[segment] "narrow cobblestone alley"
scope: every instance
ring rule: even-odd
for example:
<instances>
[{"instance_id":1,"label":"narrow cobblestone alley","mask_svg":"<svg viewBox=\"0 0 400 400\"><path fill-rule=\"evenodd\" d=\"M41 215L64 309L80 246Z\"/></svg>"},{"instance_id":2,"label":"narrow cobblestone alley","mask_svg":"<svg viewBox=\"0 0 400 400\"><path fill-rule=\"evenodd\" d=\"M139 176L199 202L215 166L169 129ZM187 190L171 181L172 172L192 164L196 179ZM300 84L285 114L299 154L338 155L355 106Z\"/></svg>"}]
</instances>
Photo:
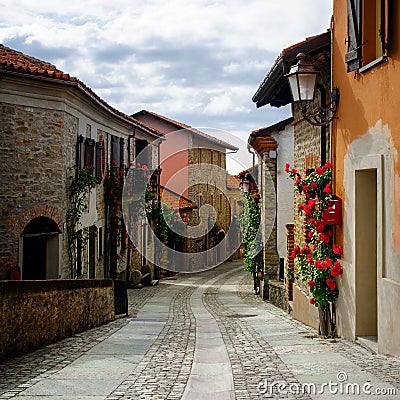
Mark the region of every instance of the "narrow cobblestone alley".
<instances>
[{"instance_id":1,"label":"narrow cobblestone alley","mask_svg":"<svg viewBox=\"0 0 400 400\"><path fill-rule=\"evenodd\" d=\"M289 398L295 399L324 398L400 398L400 359L376 354L360 346L340 339L320 339L314 330L299 323L282 311L253 295L250 276L245 273L241 261L224 264L213 270L195 274L183 274L161 281L158 286L129 291L130 315L25 355L8 360L2 364L0 378L0 399L86 400L149 399L238 399Z\"/></svg>"}]
</instances>

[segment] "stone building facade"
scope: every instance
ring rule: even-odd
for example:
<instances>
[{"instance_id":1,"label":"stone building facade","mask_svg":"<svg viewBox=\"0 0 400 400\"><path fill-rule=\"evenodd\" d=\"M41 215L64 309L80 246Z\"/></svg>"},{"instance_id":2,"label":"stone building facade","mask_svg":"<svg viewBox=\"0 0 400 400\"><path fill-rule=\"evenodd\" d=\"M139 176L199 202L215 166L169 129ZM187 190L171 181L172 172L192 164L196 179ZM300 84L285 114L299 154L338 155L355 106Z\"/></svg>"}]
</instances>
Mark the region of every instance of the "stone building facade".
<instances>
[{"instance_id":1,"label":"stone building facade","mask_svg":"<svg viewBox=\"0 0 400 400\"><path fill-rule=\"evenodd\" d=\"M153 127L164 134L164 140L160 147L161 160L160 165L163 172L161 178L161 185L187 198L197 206L188 214L189 220L185 241L185 251L191 255L187 258L188 264L182 268L190 270L194 269L196 264L209 266L216 265L227 257L227 239L218 247L218 233L222 237L228 234L232 219L231 209L227 191L226 150L237 151L236 147L190 126L149 111L142 110L132 116L145 124Z\"/></svg>"},{"instance_id":2,"label":"stone building facade","mask_svg":"<svg viewBox=\"0 0 400 400\"><path fill-rule=\"evenodd\" d=\"M261 193L261 222L263 249L264 274L261 286L261 295L279 307L287 309L287 304L285 291L287 266L285 262L287 250L286 225L293 222L293 183L284 171L286 162L293 163L293 118L291 117L270 126L253 131L249 137L249 143L258 155L260 173L258 179L259 189Z\"/></svg>"},{"instance_id":3,"label":"stone building facade","mask_svg":"<svg viewBox=\"0 0 400 400\"><path fill-rule=\"evenodd\" d=\"M134 158L136 141L146 142L157 160L158 145L153 141L161 136L155 130L145 126L108 105L80 80L62 72L53 65L0 45L0 124L1 136L0 157L2 162L0 169L1 190L0 201L1 216L0 225L0 279L94 278L107 276L109 269L106 262L107 228L107 214L104 199L104 177L112 167L126 168ZM69 168L90 167L99 182L90 191L83 214L76 228L80 229L91 228L86 246L77 250L75 265L71 265L68 249L67 212L71 208L69 192ZM117 267L122 271L126 268L126 260Z\"/></svg>"}]
</instances>

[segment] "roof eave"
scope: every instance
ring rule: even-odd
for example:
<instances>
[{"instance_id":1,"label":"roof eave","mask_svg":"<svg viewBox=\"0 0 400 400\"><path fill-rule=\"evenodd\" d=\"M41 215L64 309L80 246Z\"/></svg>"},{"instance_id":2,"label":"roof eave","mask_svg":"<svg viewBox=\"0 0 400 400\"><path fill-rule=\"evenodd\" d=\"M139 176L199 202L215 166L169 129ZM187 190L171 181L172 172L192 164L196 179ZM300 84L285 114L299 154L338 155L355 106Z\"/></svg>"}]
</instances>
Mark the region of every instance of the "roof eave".
<instances>
[{"instance_id":1,"label":"roof eave","mask_svg":"<svg viewBox=\"0 0 400 400\"><path fill-rule=\"evenodd\" d=\"M157 138L164 139L162 134L155 131L151 130L143 124L135 120L129 116L121 115L117 112L109 105L104 101L102 101L85 88L78 80L74 81L53 78L40 75L34 75L28 74L21 72L16 71L12 71L1 69L0 71L0 75L6 75L38 81L69 87L77 89L90 99L94 103L110 114L114 117L130 125L140 129L146 133Z\"/></svg>"},{"instance_id":2,"label":"roof eave","mask_svg":"<svg viewBox=\"0 0 400 400\"><path fill-rule=\"evenodd\" d=\"M331 33L329 29L328 31L292 46L282 52L258 88L252 99L258 109L259 108L268 104L274 107L280 107L292 103L292 98L288 82L284 75L288 73L291 65L296 61L296 57L298 53L304 53L309 56L315 55L330 49L331 39Z\"/></svg>"}]
</instances>

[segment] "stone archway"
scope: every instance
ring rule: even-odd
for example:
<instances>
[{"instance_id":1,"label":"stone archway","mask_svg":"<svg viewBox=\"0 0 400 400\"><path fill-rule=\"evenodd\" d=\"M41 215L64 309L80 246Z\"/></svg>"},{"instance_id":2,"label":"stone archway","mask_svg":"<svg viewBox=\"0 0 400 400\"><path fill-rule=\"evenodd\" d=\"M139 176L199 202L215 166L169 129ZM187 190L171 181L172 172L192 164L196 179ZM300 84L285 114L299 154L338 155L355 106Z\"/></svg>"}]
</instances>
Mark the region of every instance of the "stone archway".
<instances>
[{"instance_id":1,"label":"stone archway","mask_svg":"<svg viewBox=\"0 0 400 400\"><path fill-rule=\"evenodd\" d=\"M22 279L27 280L33 280L56 279L59 277L59 261L60 247L59 240L61 232L57 224L51 218L40 216L31 220L24 229L22 235Z\"/></svg>"}]
</instances>

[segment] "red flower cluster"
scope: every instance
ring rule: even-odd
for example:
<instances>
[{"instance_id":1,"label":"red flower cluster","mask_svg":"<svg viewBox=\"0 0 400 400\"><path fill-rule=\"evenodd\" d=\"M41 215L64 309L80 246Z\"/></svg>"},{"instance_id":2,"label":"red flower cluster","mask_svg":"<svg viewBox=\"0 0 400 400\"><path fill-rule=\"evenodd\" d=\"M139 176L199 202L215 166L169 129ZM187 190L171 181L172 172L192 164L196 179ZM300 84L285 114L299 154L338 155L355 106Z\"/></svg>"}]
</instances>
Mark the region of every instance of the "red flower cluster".
<instances>
[{"instance_id":1,"label":"red flower cluster","mask_svg":"<svg viewBox=\"0 0 400 400\"><path fill-rule=\"evenodd\" d=\"M339 255L343 254L343 250L342 247L337 245L338 244L333 244L332 249L335 254Z\"/></svg>"},{"instance_id":2,"label":"red flower cluster","mask_svg":"<svg viewBox=\"0 0 400 400\"><path fill-rule=\"evenodd\" d=\"M110 174L105 176L104 187L105 185L105 202L109 209L110 225L110 240L108 244L108 252L110 259L110 273L113 278L118 277L118 270L117 265L119 260L123 259L126 251L130 247L127 231L124 222L122 211L122 195L125 176L125 171L122 169L116 168L116 163L114 159L112 162L113 167L110 170Z\"/></svg>"},{"instance_id":3,"label":"red flower cluster","mask_svg":"<svg viewBox=\"0 0 400 400\"><path fill-rule=\"evenodd\" d=\"M331 269L330 272L331 276L338 276L342 275L343 272L343 268L339 261L335 261L334 265Z\"/></svg>"},{"instance_id":4,"label":"red flower cluster","mask_svg":"<svg viewBox=\"0 0 400 400\"><path fill-rule=\"evenodd\" d=\"M336 284L334 280L335 279L329 278L327 280L326 278L326 283L328 287L331 291L335 290L336 286Z\"/></svg>"},{"instance_id":5,"label":"red flower cluster","mask_svg":"<svg viewBox=\"0 0 400 400\"><path fill-rule=\"evenodd\" d=\"M296 262L297 270L297 278L307 282L311 295L310 303L316 305L325 305L329 302L335 301L338 295L338 288L334 278L343 274L343 268L338 259L344 251L339 245L333 243L333 235L332 226L323 221L322 215L332 197L331 170L331 163L327 162L324 166L320 166L303 177L287 163L284 169L294 181L297 192L303 197L303 201L298 204L298 211L306 217L305 224L309 244L303 247L295 246L291 255Z\"/></svg>"}]
</instances>

